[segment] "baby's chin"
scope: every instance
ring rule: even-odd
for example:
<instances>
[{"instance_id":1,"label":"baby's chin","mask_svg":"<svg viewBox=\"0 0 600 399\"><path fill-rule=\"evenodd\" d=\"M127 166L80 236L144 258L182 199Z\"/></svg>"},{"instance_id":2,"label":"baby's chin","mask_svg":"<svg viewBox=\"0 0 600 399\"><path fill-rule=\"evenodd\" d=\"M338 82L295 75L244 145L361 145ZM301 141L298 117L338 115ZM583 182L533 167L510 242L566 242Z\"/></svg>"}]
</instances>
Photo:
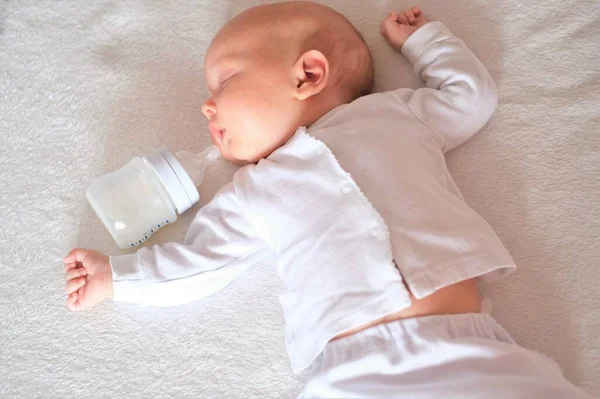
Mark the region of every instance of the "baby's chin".
<instances>
[{"instance_id":1,"label":"baby's chin","mask_svg":"<svg viewBox=\"0 0 600 399\"><path fill-rule=\"evenodd\" d=\"M222 158L229 162L230 162L237 165L244 165L249 163L251 162L244 161L239 159L232 155L229 151L225 150L222 143L217 142L213 136L211 134L210 139L212 143L212 144L218 148Z\"/></svg>"},{"instance_id":2,"label":"baby's chin","mask_svg":"<svg viewBox=\"0 0 600 399\"><path fill-rule=\"evenodd\" d=\"M220 148L221 155L223 159L236 165L243 166L252 163L252 162L240 159L225 151L224 151Z\"/></svg>"},{"instance_id":3,"label":"baby's chin","mask_svg":"<svg viewBox=\"0 0 600 399\"><path fill-rule=\"evenodd\" d=\"M237 165L242 166L250 164L256 164L261 159L266 156L261 156L261 154L249 152L250 153L236 151L232 151L231 144L231 140L225 140L221 143L217 143L213 140L213 144L217 146L220 152L222 158L231 163Z\"/></svg>"}]
</instances>

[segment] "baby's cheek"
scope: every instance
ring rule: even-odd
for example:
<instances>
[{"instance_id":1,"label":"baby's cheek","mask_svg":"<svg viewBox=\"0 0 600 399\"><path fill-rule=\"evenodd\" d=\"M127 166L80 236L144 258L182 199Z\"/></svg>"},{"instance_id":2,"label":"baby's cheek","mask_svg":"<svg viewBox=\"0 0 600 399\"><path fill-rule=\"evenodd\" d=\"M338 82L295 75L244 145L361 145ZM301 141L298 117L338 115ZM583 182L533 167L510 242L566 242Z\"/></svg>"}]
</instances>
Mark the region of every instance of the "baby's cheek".
<instances>
[{"instance_id":1,"label":"baby's cheek","mask_svg":"<svg viewBox=\"0 0 600 399\"><path fill-rule=\"evenodd\" d=\"M247 135L254 136L256 131L264 130L266 126L268 126L272 109L272 104L262 96L258 95L258 93L254 93L251 95L247 95L239 104L239 109L237 117L236 124Z\"/></svg>"},{"instance_id":2,"label":"baby's cheek","mask_svg":"<svg viewBox=\"0 0 600 399\"><path fill-rule=\"evenodd\" d=\"M265 153L265 151L273 146L272 140L277 140L275 131L279 130L278 120L282 116L277 114L279 110L277 95L267 90L263 87L256 85L246 90L239 96L234 104L235 110L232 114L232 126L235 130L235 134L231 135L230 150L234 156L240 159L250 160L259 157Z\"/></svg>"}]
</instances>

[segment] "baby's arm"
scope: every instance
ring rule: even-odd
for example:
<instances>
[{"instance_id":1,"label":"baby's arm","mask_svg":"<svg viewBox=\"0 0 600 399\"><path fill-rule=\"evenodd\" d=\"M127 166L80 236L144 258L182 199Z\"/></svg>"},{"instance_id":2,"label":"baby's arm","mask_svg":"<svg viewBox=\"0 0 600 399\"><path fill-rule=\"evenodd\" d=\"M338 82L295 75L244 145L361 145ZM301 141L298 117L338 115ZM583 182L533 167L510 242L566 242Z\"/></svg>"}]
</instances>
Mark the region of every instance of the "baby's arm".
<instances>
[{"instance_id":1,"label":"baby's arm","mask_svg":"<svg viewBox=\"0 0 600 399\"><path fill-rule=\"evenodd\" d=\"M253 227L240 210L232 183L220 191L211 202L201 209L192 223L183 244L172 243L140 249L137 253L109 258L95 251L76 249L65 258L67 273L67 305L73 310L80 310L112 297L115 301L119 301L161 306L173 306L206 297L225 287L253 264L272 253L265 243L257 237Z\"/></svg>"},{"instance_id":2,"label":"baby's arm","mask_svg":"<svg viewBox=\"0 0 600 399\"><path fill-rule=\"evenodd\" d=\"M423 78L427 87L418 90L402 89L396 92L402 101L419 120L438 136L441 141L444 152L448 151L463 143L480 130L491 117L497 105L498 97L497 89L489 73L473 53L440 22L427 22L420 9L416 8L404 13L393 13L381 23L381 32L391 46L402 52L413 65L415 73Z\"/></svg>"}]
</instances>

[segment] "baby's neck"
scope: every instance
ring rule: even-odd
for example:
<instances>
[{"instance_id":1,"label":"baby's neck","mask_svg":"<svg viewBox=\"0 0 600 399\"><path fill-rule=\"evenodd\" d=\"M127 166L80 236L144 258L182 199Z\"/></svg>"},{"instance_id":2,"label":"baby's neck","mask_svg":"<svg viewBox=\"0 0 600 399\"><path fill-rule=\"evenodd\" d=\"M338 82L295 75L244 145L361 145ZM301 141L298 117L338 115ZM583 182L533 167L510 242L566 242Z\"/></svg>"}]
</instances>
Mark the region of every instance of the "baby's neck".
<instances>
[{"instance_id":1,"label":"baby's neck","mask_svg":"<svg viewBox=\"0 0 600 399\"><path fill-rule=\"evenodd\" d=\"M318 102L316 101L309 105L303 115L299 124L299 126L303 126L310 127L314 123L320 119L332 110L339 106L349 103L344 99L339 98L335 97L331 97L325 100L322 100Z\"/></svg>"},{"instance_id":2,"label":"baby's neck","mask_svg":"<svg viewBox=\"0 0 600 399\"><path fill-rule=\"evenodd\" d=\"M330 97L330 98L325 101L317 101L317 99L310 103L306 103L303 111L297 119L297 120L291 122L290 130L286 136L282 137L280 142L275 146L274 151L285 145L294 135L299 127L304 126L308 128L331 111L341 105L348 103L347 101L342 101ZM271 155L272 152L264 156L265 158ZM246 162L239 163L243 166Z\"/></svg>"}]
</instances>

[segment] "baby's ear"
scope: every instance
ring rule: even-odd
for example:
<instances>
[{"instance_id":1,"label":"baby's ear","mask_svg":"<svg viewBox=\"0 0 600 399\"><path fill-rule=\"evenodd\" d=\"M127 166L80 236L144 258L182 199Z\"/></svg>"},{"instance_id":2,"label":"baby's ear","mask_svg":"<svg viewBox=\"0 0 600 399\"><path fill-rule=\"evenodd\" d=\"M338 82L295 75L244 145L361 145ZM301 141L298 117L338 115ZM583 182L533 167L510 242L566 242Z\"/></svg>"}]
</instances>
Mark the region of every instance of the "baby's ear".
<instances>
[{"instance_id":1,"label":"baby's ear","mask_svg":"<svg viewBox=\"0 0 600 399\"><path fill-rule=\"evenodd\" d=\"M295 95L298 100L305 100L323 91L327 85L330 72L328 59L319 51L313 49L302 54L293 66L293 74L296 84L297 89Z\"/></svg>"}]
</instances>

